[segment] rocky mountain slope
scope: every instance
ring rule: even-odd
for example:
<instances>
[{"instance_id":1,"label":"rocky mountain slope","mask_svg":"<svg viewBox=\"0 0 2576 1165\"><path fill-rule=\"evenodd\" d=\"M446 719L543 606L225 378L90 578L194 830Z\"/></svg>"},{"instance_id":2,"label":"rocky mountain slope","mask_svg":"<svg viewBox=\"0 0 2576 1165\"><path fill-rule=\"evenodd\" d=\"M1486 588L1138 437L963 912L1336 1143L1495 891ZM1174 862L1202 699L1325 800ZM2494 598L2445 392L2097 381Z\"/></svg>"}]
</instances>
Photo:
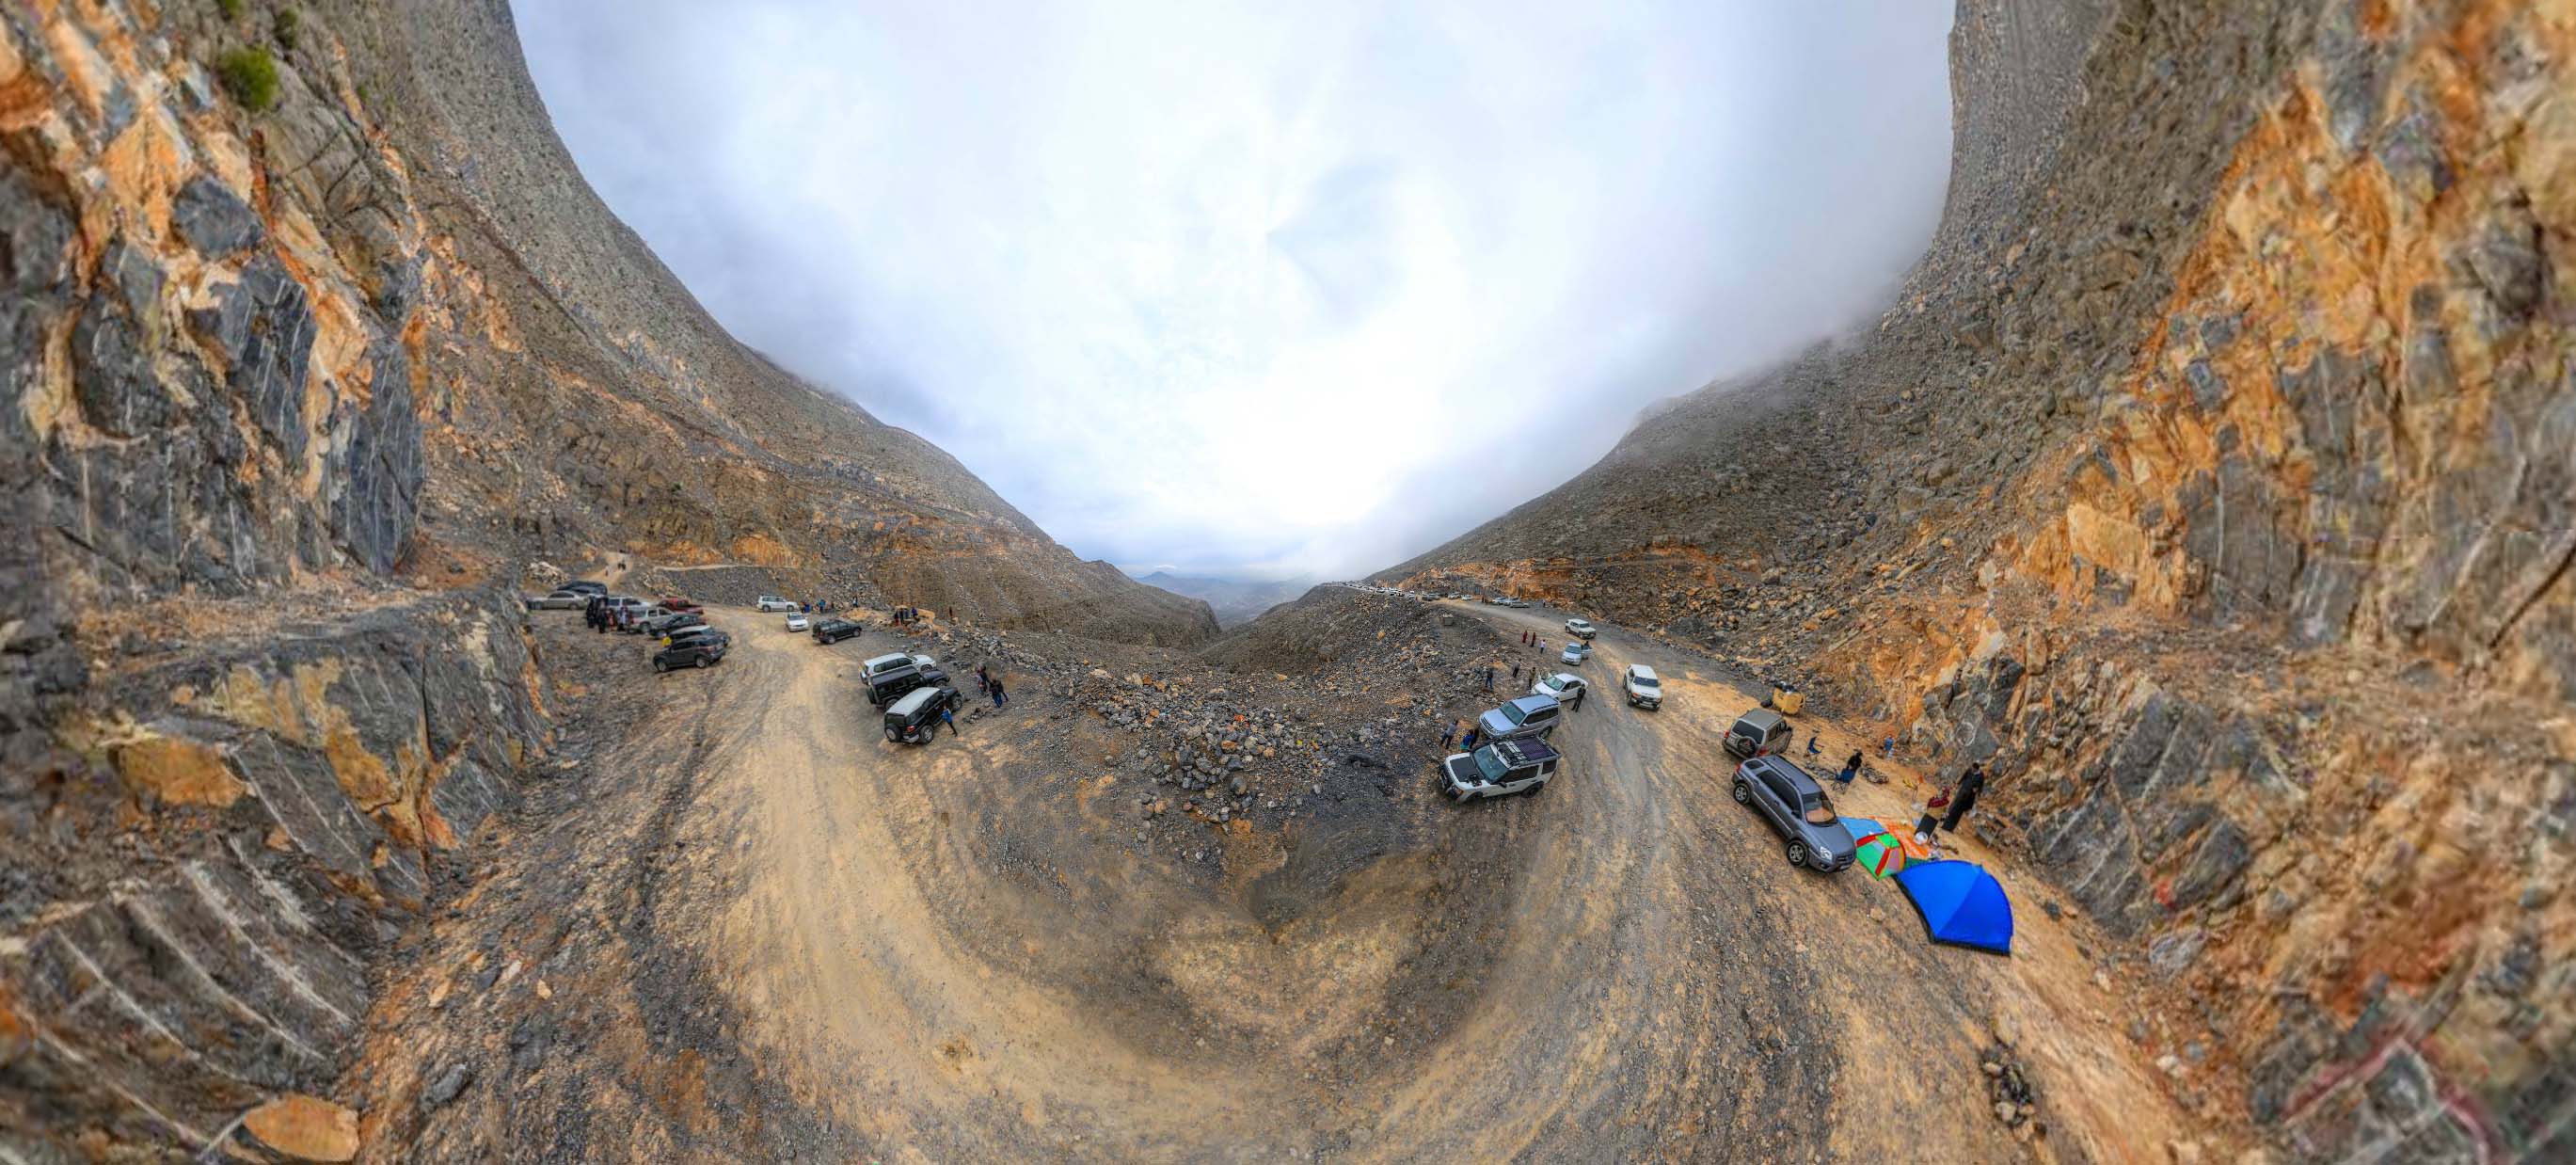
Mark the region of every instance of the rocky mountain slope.
<instances>
[{"instance_id":1,"label":"rocky mountain slope","mask_svg":"<svg viewBox=\"0 0 2576 1165\"><path fill-rule=\"evenodd\" d=\"M1691 642L1812 689L1952 771L1973 760L1997 770L1982 830L2023 849L2171 992L2164 1026L2131 1035L2171 1061L2176 1095L2210 1116L2250 1117L2302 1157L2472 1152L2539 1160L2576 1152L2576 906L2563 891L2576 822L2576 387L2569 326L2576 239L2576 5L2470 2L2055 4L1967 0L1952 39L1959 128L1947 216L1932 248L1874 329L1668 403L1587 473L1381 578L1509 589Z\"/></svg>"},{"instance_id":2,"label":"rocky mountain slope","mask_svg":"<svg viewBox=\"0 0 2576 1165\"><path fill-rule=\"evenodd\" d=\"M1186 646L1215 636L1209 609L1077 558L929 443L785 372L729 338L584 186L549 128L500 3L66 2L0 3L0 352L8 373L0 447L0 1158L56 1143L198 1147L228 1137L254 1103L334 1080L368 1001L376 953L433 902L457 849L545 763L549 697L521 630L514 590L527 563L760 571L782 591L922 606L989 625ZM293 1123L294 1105L252 1123Z\"/></svg>"}]
</instances>

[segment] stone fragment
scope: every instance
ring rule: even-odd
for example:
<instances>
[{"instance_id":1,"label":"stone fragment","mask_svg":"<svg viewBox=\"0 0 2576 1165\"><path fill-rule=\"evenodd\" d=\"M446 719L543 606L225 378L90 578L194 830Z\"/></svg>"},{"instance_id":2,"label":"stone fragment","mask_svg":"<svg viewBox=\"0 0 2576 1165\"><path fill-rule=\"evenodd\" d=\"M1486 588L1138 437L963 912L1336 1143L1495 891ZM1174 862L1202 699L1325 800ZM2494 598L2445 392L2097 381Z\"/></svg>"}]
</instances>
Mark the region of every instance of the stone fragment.
<instances>
[{"instance_id":1,"label":"stone fragment","mask_svg":"<svg viewBox=\"0 0 2576 1165\"><path fill-rule=\"evenodd\" d=\"M306 1094L287 1094L254 1109L243 1118L244 1127L267 1148L291 1158L310 1161L337 1162L353 1160L359 1148L358 1114L348 1107Z\"/></svg>"}]
</instances>

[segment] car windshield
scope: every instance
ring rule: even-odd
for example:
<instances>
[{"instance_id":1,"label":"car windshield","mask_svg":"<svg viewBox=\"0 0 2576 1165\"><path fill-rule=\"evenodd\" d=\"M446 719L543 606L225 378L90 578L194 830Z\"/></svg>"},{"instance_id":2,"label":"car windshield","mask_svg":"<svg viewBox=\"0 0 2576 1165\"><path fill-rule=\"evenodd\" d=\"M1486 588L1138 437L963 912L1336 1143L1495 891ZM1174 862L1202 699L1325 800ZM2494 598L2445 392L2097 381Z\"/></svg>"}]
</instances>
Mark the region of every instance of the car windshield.
<instances>
[{"instance_id":1,"label":"car windshield","mask_svg":"<svg viewBox=\"0 0 2576 1165\"><path fill-rule=\"evenodd\" d=\"M1504 781L1509 771L1509 766L1503 762L1491 746L1477 750L1473 755L1474 762L1486 783L1500 783Z\"/></svg>"},{"instance_id":2,"label":"car windshield","mask_svg":"<svg viewBox=\"0 0 2576 1165\"><path fill-rule=\"evenodd\" d=\"M1823 825L1833 824L1839 817L1822 788L1801 790L1801 810L1805 820L1812 824Z\"/></svg>"},{"instance_id":3,"label":"car windshield","mask_svg":"<svg viewBox=\"0 0 2576 1165\"><path fill-rule=\"evenodd\" d=\"M1656 689L1659 685L1656 677L1644 675L1632 675L1631 680L1636 686L1645 689Z\"/></svg>"},{"instance_id":4,"label":"car windshield","mask_svg":"<svg viewBox=\"0 0 2576 1165\"><path fill-rule=\"evenodd\" d=\"M1504 718L1510 723L1516 726L1521 724L1525 721L1527 714L1517 702L1501 706L1499 710Z\"/></svg>"}]
</instances>

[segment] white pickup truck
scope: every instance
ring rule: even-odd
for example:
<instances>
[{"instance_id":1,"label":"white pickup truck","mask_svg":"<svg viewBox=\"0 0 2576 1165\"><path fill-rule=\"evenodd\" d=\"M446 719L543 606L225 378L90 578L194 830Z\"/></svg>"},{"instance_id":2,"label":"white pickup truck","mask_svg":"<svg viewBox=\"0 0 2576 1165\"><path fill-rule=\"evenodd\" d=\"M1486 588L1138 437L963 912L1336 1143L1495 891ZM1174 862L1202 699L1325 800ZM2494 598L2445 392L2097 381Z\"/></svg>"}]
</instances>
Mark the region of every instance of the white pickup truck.
<instances>
[{"instance_id":1,"label":"white pickup truck","mask_svg":"<svg viewBox=\"0 0 2576 1165\"><path fill-rule=\"evenodd\" d=\"M1587 640L1594 638L1598 630L1587 620L1580 618L1569 618L1564 625L1568 632L1580 638Z\"/></svg>"}]
</instances>

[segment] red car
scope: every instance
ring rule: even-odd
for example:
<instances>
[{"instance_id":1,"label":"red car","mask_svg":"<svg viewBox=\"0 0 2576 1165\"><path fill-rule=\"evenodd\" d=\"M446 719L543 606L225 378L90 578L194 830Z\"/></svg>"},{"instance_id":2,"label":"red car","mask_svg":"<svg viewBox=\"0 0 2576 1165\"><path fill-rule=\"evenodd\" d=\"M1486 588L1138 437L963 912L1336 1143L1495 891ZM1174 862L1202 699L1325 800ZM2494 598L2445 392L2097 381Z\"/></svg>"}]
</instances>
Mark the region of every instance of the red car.
<instances>
[{"instance_id":1,"label":"red car","mask_svg":"<svg viewBox=\"0 0 2576 1165\"><path fill-rule=\"evenodd\" d=\"M683 597L665 596L656 601L658 608L663 612L672 614L689 613L703 613L703 607Z\"/></svg>"}]
</instances>

